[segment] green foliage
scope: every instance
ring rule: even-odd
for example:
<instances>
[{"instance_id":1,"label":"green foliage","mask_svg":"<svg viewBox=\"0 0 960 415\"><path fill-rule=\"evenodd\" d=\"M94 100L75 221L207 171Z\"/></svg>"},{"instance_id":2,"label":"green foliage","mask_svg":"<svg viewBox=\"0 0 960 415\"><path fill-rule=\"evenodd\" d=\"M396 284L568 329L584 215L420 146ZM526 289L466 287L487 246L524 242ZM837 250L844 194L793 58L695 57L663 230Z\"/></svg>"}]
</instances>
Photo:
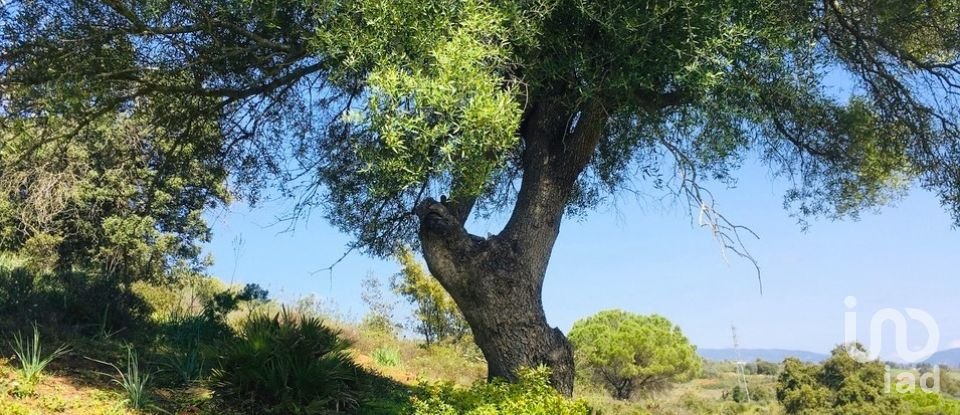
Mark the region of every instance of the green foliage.
<instances>
[{"instance_id":1,"label":"green foliage","mask_svg":"<svg viewBox=\"0 0 960 415\"><path fill-rule=\"evenodd\" d=\"M267 290L254 283L248 283L239 291L228 289L215 293L209 298L203 299L203 314L207 319L217 321L224 321L226 315L235 310L239 307L241 303L263 303L267 301L269 294Z\"/></svg>"},{"instance_id":2,"label":"green foliage","mask_svg":"<svg viewBox=\"0 0 960 415\"><path fill-rule=\"evenodd\" d=\"M732 390L730 396L733 401L739 403L744 403L748 401L748 396L746 390L740 387L740 385L736 385Z\"/></svg>"},{"instance_id":3,"label":"green foliage","mask_svg":"<svg viewBox=\"0 0 960 415\"><path fill-rule=\"evenodd\" d=\"M363 146L359 156L368 164L366 173L374 185L374 193L382 196L419 185L433 177L451 175L460 181L460 196L469 197L481 192L490 175L500 166L500 158L516 145L521 109L514 98L517 92L512 85L505 86L495 72L505 65L506 54L503 46L508 42L507 33L503 25L505 18L495 7L482 2L466 1L460 22L452 23L449 36L439 39L429 54L427 63L415 63L412 69L409 61L399 60L396 65L388 63L377 68L369 76L368 81L372 92L363 123L366 128L379 132L372 142Z\"/></svg>"},{"instance_id":4,"label":"green foliage","mask_svg":"<svg viewBox=\"0 0 960 415\"><path fill-rule=\"evenodd\" d=\"M127 351L126 360L122 368L112 363L99 362L110 366L115 370L116 374L111 376L113 382L120 386L124 392L125 400L128 406L135 409L140 409L148 407L152 402L149 391L151 377L151 373L143 373L137 353L132 346L127 346Z\"/></svg>"},{"instance_id":5,"label":"green foliage","mask_svg":"<svg viewBox=\"0 0 960 415\"><path fill-rule=\"evenodd\" d=\"M201 350L199 345L192 348L187 348L179 350L174 350L164 356L164 363L168 368L174 372L179 382L183 384L192 384L197 382L203 378L207 371L206 362L204 355Z\"/></svg>"},{"instance_id":6,"label":"green foliage","mask_svg":"<svg viewBox=\"0 0 960 415\"><path fill-rule=\"evenodd\" d=\"M467 0L312 2L218 1L206 11L186 1L135 0L122 8L110 3L43 0L4 10L0 47L9 52L4 72L4 126L24 145L6 146L14 154L36 153L51 164L58 190L90 181L64 165L63 157L82 167L89 155L109 161L80 192L98 201L147 200L132 211L95 219L109 226L95 239L108 248L97 256L127 262L147 254L131 235L157 239L195 226L184 223L166 226L174 205L191 212L206 201L224 199L223 182L227 169L250 198L273 179L306 178L286 182L303 197L301 207L323 206L335 224L357 235L359 246L385 257L415 237L415 221L407 214L427 190L459 200L480 196L480 206L500 210L517 196L512 186L529 167L519 155L530 134L548 134L556 144L594 107L604 131L587 150L594 154L571 203L589 208L622 187L636 170L662 188L676 166L694 181L710 177L727 182L745 157L755 154L777 171L798 179L786 199L803 215L855 216L861 209L895 199L913 180L938 192L945 205L960 213L960 184L956 179L957 105L946 98L960 93L954 69L960 39L955 34L960 18L952 1L903 5L851 0L841 2L697 1L477 1ZM842 72L856 87L850 96L834 97L823 67ZM159 186L159 196L146 198L130 178ZM187 26L203 34L186 38L170 35ZM34 150L28 145L40 137L53 144ZM61 207L70 197L48 198ZM158 145L134 146L147 137ZM122 159L141 161L125 165L113 162Z\"/></svg>"},{"instance_id":7,"label":"green foliage","mask_svg":"<svg viewBox=\"0 0 960 415\"><path fill-rule=\"evenodd\" d=\"M387 298L385 292L382 281L371 274L366 276L361 283L363 290L361 294L361 298L368 308L368 312L363 318L361 325L367 331L378 337L393 337L399 327L394 321L394 310L395 302Z\"/></svg>"},{"instance_id":8,"label":"green foliage","mask_svg":"<svg viewBox=\"0 0 960 415\"><path fill-rule=\"evenodd\" d=\"M42 253L56 248L58 267L86 262L110 276L129 280L161 276L175 263L197 267L198 244L208 237L201 213L205 206L227 199L224 181L229 173L238 193L254 201L265 186L280 182L281 194L299 196L297 215L318 207L335 226L356 236L353 248L384 257L417 242L418 217L409 213L428 196L446 195L457 222L448 228L459 233L469 217L519 206L509 224L526 223L509 240L492 238L488 247L554 240L538 232L558 232L560 218L550 212L583 212L632 187L635 178L658 190L683 197L717 230L737 231L713 211L703 181L733 184L735 171L747 158L756 158L793 184L784 203L800 216L847 217L896 199L914 185L932 190L960 222L960 77L958 69L960 15L955 1L896 2L843 1L691 0L531 0L517 1L439 0L268 1L213 0L199 6L192 0L73 1L31 0L0 10L0 48L5 52L0 74L0 187L0 244ZM836 96L833 72L851 81L850 94ZM529 250L547 260L550 243ZM542 272L522 273L539 285Z\"/></svg>"},{"instance_id":9,"label":"green foliage","mask_svg":"<svg viewBox=\"0 0 960 415\"><path fill-rule=\"evenodd\" d=\"M0 330L26 326L35 321L44 326L60 328L70 327L83 333L91 334L117 331L146 324L145 320L150 308L136 295L113 279L98 273L76 271L59 273L37 272L23 265L30 262L27 258L11 267L0 265L0 313L5 317L0 322Z\"/></svg>"},{"instance_id":10,"label":"green foliage","mask_svg":"<svg viewBox=\"0 0 960 415\"><path fill-rule=\"evenodd\" d=\"M585 415L590 412L584 402L565 397L548 385L549 370L544 368L522 370L518 373L519 381L511 384L498 379L491 382L479 382L469 389L465 390L446 384L422 385L422 390L411 399L414 415Z\"/></svg>"},{"instance_id":11,"label":"green foliage","mask_svg":"<svg viewBox=\"0 0 960 415\"><path fill-rule=\"evenodd\" d=\"M874 414L897 414L904 410L903 404L897 396L886 390L885 379L886 368L880 361L861 362L853 358L847 346L839 346L832 351L830 358L821 365L806 364L792 358L787 359L778 380L777 399L783 406L787 414L847 414L854 413L867 415ZM862 346L852 345L861 352Z\"/></svg>"},{"instance_id":12,"label":"green foliage","mask_svg":"<svg viewBox=\"0 0 960 415\"><path fill-rule=\"evenodd\" d=\"M17 358L19 366L18 373L21 381L29 385L34 385L38 383L46 367L54 360L65 355L69 352L69 348L65 345L61 345L49 354L44 355L41 344L40 335L38 327L34 324L32 338L26 340L21 333L14 333L12 342L9 344Z\"/></svg>"},{"instance_id":13,"label":"green foliage","mask_svg":"<svg viewBox=\"0 0 960 415\"><path fill-rule=\"evenodd\" d=\"M756 374L761 375L776 376L779 372L780 369L778 364L771 362L766 361L759 359L757 359L752 366L753 372ZM747 369L752 368L748 364Z\"/></svg>"},{"instance_id":14,"label":"green foliage","mask_svg":"<svg viewBox=\"0 0 960 415\"><path fill-rule=\"evenodd\" d=\"M51 117L42 120L20 120L5 126L0 135L0 225L0 245L6 250L17 250L30 261L33 271L70 270L76 267L92 270L126 281L160 278L178 267L203 267L200 245L209 239L209 230L202 217L203 210L227 200L224 170L217 167L213 158L218 147L215 142L184 145L172 132L150 127L142 116L114 114L88 123L81 139L60 142L52 138L78 128L71 120Z\"/></svg>"},{"instance_id":15,"label":"green foliage","mask_svg":"<svg viewBox=\"0 0 960 415\"><path fill-rule=\"evenodd\" d=\"M956 398L960 398L960 379L956 376L956 372L945 365L939 366L940 388L942 393Z\"/></svg>"},{"instance_id":16,"label":"green foliage","mask_svg":"<svg viewBox=\"0 0 960 415\"><path fill-rule=\"evenodd\" d=\"M428 345L439 342L460 340L469 333L469 327L456 304L446 291L435 278L430 275L416 259L410 250L404 248L398 256L403 268L400 274L395 277L392 284L394 291L415 305L416 331L424 336L425 341Z\"/></svg>"},{"instance_id":17,"label":"green foliage","mask_svg":"<svg viewBox=\"0 0 960 415\"><path fill-rule=\"evenodd\" d=\"M659 315L643 316L617 310L609 310L576 322L570 332L570 339L573 344L579 365L588 378L603 385L618 399L629 399L635 392L646 393L667 388L674 382L690 379L700 371L701 362L694 346L690 344L679 328Z\"/></svg>"},{"instance_id":18,"label":"green foliage","mask_svg":"<svg viewBox=\"0 0 960 415\"><path fill-rule=\"evenodd\" d=\"M917 389L911 392L899 395L910 415L960 415L960 400L949 398L935 392L928 392Z\"/></svg>"},{"instance_id":19,"label":"green foliage","mask_svg":"<svg viewBox=\"0 0 960 415\"><path fill-rule=\"evenodd\" d=\"M160 361L174 376L173 382L180 385L187 384L192 384L204 378L209 372L216 358L216 352L212 346L222 339L228 338L234 334L222 320L213 320L205 315L198 315L178 314L156 322L157 349L160 354Z\"/></svg>"},{"instance_id":20,"label":"green foliage","mask_svg":"<svg viewBox=\"0 0 960 415\"><path fill-rule=\"evenodd\" d=\"M174 385L192 384L206 377L216 360L216 343L233 335L227 316L242 306L257 306L266 302L267 293L255 284L249 284L241 288L226 286L214 278L202 275L191 275L179 284L151 284L139 283L135 285L135 292L144 299L151 309L151 329L148 333L159 355L159 361L172 376L159 379L169 381Z\"/></svg>"},{"instance_id":21,"label":"green foliage","mask_svg":"<svg viewBox=\"0 0 960 415\"><path fill-rule=\"evenodd\" d=\"M315 317L295 317L285 310L275 315L255 313L242 322L237 337L220 344L218 366L212 371L211 384L215 397L240 403L255 412L281 414L320 414L333 409L344 410L354 408L358 405L357 386L359 370L345 353L348 344Z\"/></svg>"},{"instance_id":22,"label":"green foliage","mask_svg":"<svg viewBox=\"0 0 960 415\"><path fill-rule=\"evenodd\" d=\"M382 347L374 350L371 354L371 356L377 364L382 367L400 367L402 364L402 357L399 350L395 348L390 348Z\"/></svg>"}]
</instances>

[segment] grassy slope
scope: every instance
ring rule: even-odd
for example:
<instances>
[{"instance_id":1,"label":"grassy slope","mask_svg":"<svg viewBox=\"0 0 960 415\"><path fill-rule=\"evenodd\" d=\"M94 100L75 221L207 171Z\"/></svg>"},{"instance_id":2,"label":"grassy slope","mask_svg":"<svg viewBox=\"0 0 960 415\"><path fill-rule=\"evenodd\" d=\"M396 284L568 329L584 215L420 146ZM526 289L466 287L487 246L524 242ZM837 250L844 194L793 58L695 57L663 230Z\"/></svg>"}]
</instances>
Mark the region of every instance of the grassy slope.
<instances>
[{"instance_id":1,"label":"grassy slope","mask_svg":"<svg viewBox=\"0 0 960 415\"><path fill-rule=\"evenodd\" d=\"M113 349L106 354L118 354L120 345L109 340L101 342L85 341L75 345L70 355L54 362L32 396L14 397L10 392L16 379L13 362L0 359L0 414L7 415L60 414L92 415L165 413L190 415L225 414L211 399L209 392L199 387L176 389L153 389L154 409L139 411L127 408L121 389L102 373L111 369L81 357L91 355L103 356L106 349ZM414 342L373 336L362 336L360 331L349 327L342 327L343 335L355 342L351 354L359 364L392 380L411 386L422 380L435 381L451 381L465 385L481 379L485 371L483 363L475 358L464 358L471 353L462 353L452 347L425 348ZM599 390L579 390L578 394L604 414L636 414L677 415L719 413L743 413L744 408L737 408L737 404L723 399L723 392L731 389L737 382L733 373L720 373L707 378L697 379L660 394L631 403L614 401ZM378 364L372 352L379 348L397 349L402 357L401 364L395 367L384 367ZM749 376L750 385L758 389L772 390L775 379L771 376L755 376ZM749 413L766 414L780 414L775 402L751 405Z\"/></svg>"},{"instance_id":2,"label":"grassy slope","mask_svg":"<svg viewBox=\"0 0 960 415\"><path fill-rule=\"evenodd\" d=\"M70 354L52 363L33 393L27 396L16 396L17 385L16 362L6 358L0 359L0 415L64 414L73 415L107 415L160 413L183 414L225 414L211 399L209 391L199 387L172 389L158 388L152 390L153 407L140 411L128 409L122 389L107 375L114 369L85 358L92 355L98 360L119 361L122 345L111 340L98 341L79 340L71 343L73 349ZM423 348L414 342L373 336L361 336L360 331L345 326L343 335L355 342L350 354L361 366L390 380L412 386L421 381L450 381L465 385L482 378L485 372L484 363L475 359L466 359L453 347ZM373 350L381 347L399 350L402 360L398 367L381 367L372 356Z\"/></svg>"}]
</instances>

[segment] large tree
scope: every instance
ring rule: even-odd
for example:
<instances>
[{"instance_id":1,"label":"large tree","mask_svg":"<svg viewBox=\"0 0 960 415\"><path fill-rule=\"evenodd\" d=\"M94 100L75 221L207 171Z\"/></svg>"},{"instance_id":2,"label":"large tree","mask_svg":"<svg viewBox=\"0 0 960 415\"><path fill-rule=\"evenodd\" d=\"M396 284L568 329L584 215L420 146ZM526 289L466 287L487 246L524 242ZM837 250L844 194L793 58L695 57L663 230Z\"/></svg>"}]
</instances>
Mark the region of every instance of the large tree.
<instances>
[{"instance_id":1,"label":"large tree","mask_svg":"<svg viewBox=\"0 0 960 415\"><path fill-rule=\"evenodd\" d=\"M960 6L953 0L914 2L878 0L596 0L7 0L3 13L0 46L0 105L3 121L61 116L73 119L81 130L89 119L142 110L135 102L152 102L151 124L167 128L209 120L218 124L225 168L232 172L234 190L251 199L272 182L300 200L297 215L318 207L331 222L357 237L355 248L384 257L408 242L422 251L430 271L456 300L489 364L489 375L512 378L517 367L545 363L553 368L553 384L564 392L572 391L573 357L563 333L547 324L540 295L548 262L564 216L578 213L646 184L685 197L728 247L739 250L735 227L715 212L702 180L731 183L735 169L747 156L761 160L794 185L786 197L789 206L801 215L847 216L893 199L914 183L934 191L960 221L960 129L958 125ZM473 218L500 210L510 214L501 232L487 236L471 235L464 226ZM850 80L847 94L833 90L837 80ZM183 141L208 140L205 134L183 134Z\"/></svg>"},{"instance_id":2,"label":"large tree","mask_svg":"<svg viewBox=\"0 0 960 415\"><path fill-rule=\"evenodd\" d=\"M201 244L209 240L210 232L203 215L205 210L227 201L226 174L216 161L220 152L215 125L207 125L206 132L211 139L204 145L181 145L176 139L177 132L149 126L143 118L117 114L94 121L71 140L59 139L63 132L76 129L71 120L55 117L42 120L27 119L8 122L0 132L0 252L15 252L38 269L68 271L74 268L97 272L120 284L139 280L157 280L185 270L197 271L207 264L201 256Z\"/></svg>"}]
</instances>

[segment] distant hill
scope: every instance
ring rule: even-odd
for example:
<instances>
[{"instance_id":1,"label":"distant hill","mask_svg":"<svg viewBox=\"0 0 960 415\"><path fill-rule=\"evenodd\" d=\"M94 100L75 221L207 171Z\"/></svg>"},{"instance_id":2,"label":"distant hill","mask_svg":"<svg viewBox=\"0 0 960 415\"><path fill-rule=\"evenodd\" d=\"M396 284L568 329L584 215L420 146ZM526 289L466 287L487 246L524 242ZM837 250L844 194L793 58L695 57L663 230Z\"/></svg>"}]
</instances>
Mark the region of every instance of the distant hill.
<instances>
[{"instance_id":1,"label":"distant hill","mask_svg":"<svg viewBox=\"0 0 960 415\"><path fill-rule=\"evenodd\" d=\"M935 353L924 362L936 365L944 365L952 367L960 367L960 348L953 349L943 350Z\"/></svg>"},{"instance_id":2,"label":"distant hill","mask_svg":"<svg viewBox=\"0 0 960 415\"><path fill-rule=\"evenodd\" d=\"M740 349L739 352L740 359L749 362L758 359L771 362L778 363L789 357L794 357L802 361L811 362L820 362L827 359L828 355L819 353L795 350L771 349ZM704 358L708 360L719 361L733 361L737 360L738 352L734 349L731 348L727 349L698 349L699 354Z\"/></svg>"}]
</instances>

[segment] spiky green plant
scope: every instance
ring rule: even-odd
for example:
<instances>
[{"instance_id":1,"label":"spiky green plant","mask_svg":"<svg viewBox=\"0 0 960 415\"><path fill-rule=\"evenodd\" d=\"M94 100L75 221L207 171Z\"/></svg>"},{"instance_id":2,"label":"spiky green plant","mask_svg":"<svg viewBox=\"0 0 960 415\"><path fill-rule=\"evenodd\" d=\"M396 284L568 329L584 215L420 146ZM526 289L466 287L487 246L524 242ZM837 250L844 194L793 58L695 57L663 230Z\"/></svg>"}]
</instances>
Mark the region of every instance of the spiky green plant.
<instances>
[{"instance_id":1,"label":"spiky green plant","mask_svg":"<svg viewBox=\"0 0 960 415\"><path fill-rule=\"evenodd\" d=\"M202 378L205 370L204 362L204 358L199 348L199 344L197 346L183 350L175 350L170 352L165 358L165 365L176 374L179 380L185 384L193 383Z\"/></svg>"},{"instance_id":2,"label":"spiky green plant","mask_svg":"<svg viewBox=\"0 0 960 415\"><path fill-rule=\"evenodd\" d=\"M349 344L334 331L322 324L320 319L304 316L295 316L284 310L278 314L254 313L242 323L237 337L228 340L220 346L218 367L212 371L211 386L215 397L235 402L248 402L257 406L258 413L286 414L297 413L325 413L329 410L342 410L346 408L356 408L359 368L349 358L346 351Z\"/></svg>"},{"instance_id":3,"label":"spiky green plant","mask_svg":"<svg viewBox=\"0 0 960 415\"><path fill-rule=\"evenodd\" d=\"M129 407L136 409L144 408L150 404L149 385L151 377L151 373L145 373L141 371L139 360L137 353L133 348L128 346L127 349L127 357L125 366L122 368L112 363L96 360L93 361L112 367L116 371L116 375L106 374L111 377L113 382L119 385L123 390L126 397L126 402Z\"/></svg>"},{"instance_id":4,"label":"spiky green plant","mask_svg":"<svg viewBox=\"0 0 960 415\"><path fill-rule=\"evenodd\" d=\"M374 350L372 353L372 357L377 364L382 367L399 367L402 363L402 358L399 350L395 348L390 348L382 347Z\"/></svg>"},{"instance_id":5,"label":"spiky green plant","mask_svg":"<svg viewBox=\"0 0 960 415\"><path fill-rule=\"evenodd\" d=\"M39 381L42 374L46 367L54 360L68 353L70 348L65 345L61 345L51 353L47 355L43 354L38 327L33 324L33 335L32 339L25 339L20 332L13 334L13 341L10 345L16 356L20 366L18 371L21 381L30 385L34 385Z\"/></svg>"}]
</instances>

